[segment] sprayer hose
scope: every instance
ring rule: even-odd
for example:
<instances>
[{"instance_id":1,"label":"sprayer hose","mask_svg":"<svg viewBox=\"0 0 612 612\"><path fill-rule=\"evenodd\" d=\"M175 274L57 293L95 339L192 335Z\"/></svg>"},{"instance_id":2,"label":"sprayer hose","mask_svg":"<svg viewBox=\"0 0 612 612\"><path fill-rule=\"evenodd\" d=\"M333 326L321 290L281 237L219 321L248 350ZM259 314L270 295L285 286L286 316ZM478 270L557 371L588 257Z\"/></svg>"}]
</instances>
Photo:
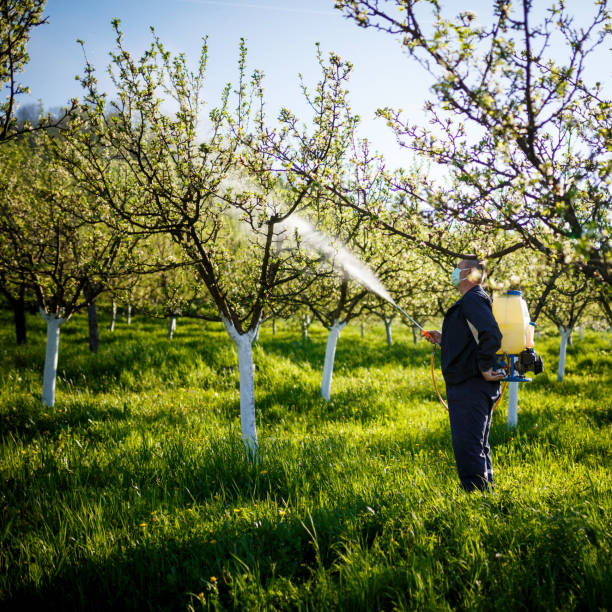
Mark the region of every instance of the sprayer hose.
<instances>
[{"instance_id":1,"label":"sprayer hose","mask_svg":"<svg viewBox=\"0 0 612 612\"><path fill-rule=\"evenodd\" d=\"M439 391L435 377L434 372L434 365L435 345L432 351L430 363L431 363L431 374L433 385L439 400L443 407L448 411L448 405L443 399ZM504 382L500 395L493 406L492 411L496 408L500 402L505 392L509 382Z\"/></svg>"}]
</instances>

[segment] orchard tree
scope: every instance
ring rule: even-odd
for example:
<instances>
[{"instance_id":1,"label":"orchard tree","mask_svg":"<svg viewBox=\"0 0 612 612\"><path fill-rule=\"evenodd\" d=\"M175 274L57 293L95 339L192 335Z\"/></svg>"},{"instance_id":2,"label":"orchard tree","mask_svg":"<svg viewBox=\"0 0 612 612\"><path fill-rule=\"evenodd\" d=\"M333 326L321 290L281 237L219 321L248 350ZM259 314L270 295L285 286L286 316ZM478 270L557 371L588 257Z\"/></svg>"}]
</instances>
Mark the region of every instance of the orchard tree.
<instances>
[{"instance_id":1,"label":"orchard tree","mask_svg":"<svg viewBox=\"0 0 612 612\"><path fill-rule=\"evenodd\" d=\"M398 37L404 51L434 77L434 101L426 103L430 128L414 125L397 110L388 108L378 111L392 127L401 145L446 169L452 181L451 187L423 185L409 176L392 184L409 199L427 203L420 216L430 228L446 219L458 219L479 228L493 228L513 231L518 244L522 243L553 258L562 252L576 269L605 287L605 304L609 304L612 267L610 261L610 197L612 125L612 105L598 82L589 82L585 69L612 30L606 0L593 2L589 16L572 17L563 1L536 15L532 0L492 2L492 15L481 22L473 11L466 10L451 18L438 0L336 0L336 7L362 27L373 28Z\"/></svg>"},{"instance_id":2,"label":"orchard tree","mask_svg":"<svg viewBox=\"0 0 612 612\"><path fill-rule=\"evenodd\" d=\"M240 407L242 434L249 455L257 449L252 344L273 294L296 276L288 267L297 248L286 248L294 240L295 228L289 223L293 215L303 209L316 181L287 173L281 182L276 161L249 144L274 131L267 127L263 104L262 75L256 71L250 80L246 77L246 49L241 45L238 86L226 86L219 106L209 111L206 138L199 133L207 52L205 41L196 71L189 71L185 56L172 57L156 36L148 50L137 60L125 48L118 21L114 22L118 42L110 69L118 98L109 104L104 93L99 90L93 67L87 63L83 84L86 94L80 117L75 118L66 137L63 159L84 190L103 201L121 218L128 221L134 234L168 234L193 264L201 282L205 285L236 348L240 375ZM304 128L301 159L311 176L317 176L336 163L337 141L342 135L343 85L349 70L335 57L322 67L323 75L313 102L313 127ZM173 98L177 111L171 115L162 109L162 98ZM288 132L276 132L280 143L287 141Z\"/></svg>"},{"instance_id":3,"label":"orchard tree","mask_svg":"<svg viewBox=\"0 0 612 612\"><path fill-rule=\"evenodd\" d=\"M47 23L47 18L42 15L47 0L0 0L0 88L2 92L2 100L0 100L0 144L27 132L59 126L75 107L76 101L71 101L70 105L56 117L36 118L36 122L20 121L17 116L18 100L20 96L29 94L29 89L19 81L19 75L23 70L29 59L27 51L27 46L33 29Z\"/></svg>"},{"instance_id":4,"label":"orchard tree","mask_svg":"<svg viewBox=\"0 0 612 612\"><path fill-rule=\"evenodd\" d=\"M47 324L47 345L43 379L42 402L49 406L54 406L60 328L74 313L85 307L90 299L103 291L110 277L121 275L129 265L136 238L127 244L118 228L111 230L106 223L109 211L101 202L88 197L74 185L67 174L54 163L45 139L42 135L34 148L22 141L7 142L0 150L0 183L4 190L0 203L0 271L27 284L36 297L40 312ZM85 297L88 287L92 292Z\"/></svg>"},{"instance_id":5,"label":"orchard tree","mask_svg":"<svg viewBox=\"0 0 612 612\"><path fill-rule=\"evenodd\" d=\"M206 288L202 284L191 260L185 260L183 250L166 235L154 235L149 240L149 249L154 250L160 262L163 262L163 268L155 273L141 276L138 288L138 301L133 303L139 311L149 316L168 319L168 339L172 339L176 330L178 317L201 319L211 321L220 321L219 313L215 307Z\"/></svg>"},{"instance_id":6,"label":"orchard tree","mask_svg":"<svg viewBox=\"0 0 612 612\"><path fill-rule=\"evenodd\" d=\"M558 329L561 334L557 380L562 382L565 372L566 352L568 341L575 327L580 320L586 308L596 300L595 289L593 281L581 275L579 271L571 267L565 267L559 270L559 274L551 291L550 296L543 306L543 313Z\"/></svg>"},{"instance_id":7,"label":"orchard tree","mask_svg":"<svg viewBox=\"0 0 612 612\"><path fill-rule=\"evenodd\" d=\"M27 304L30 293L27 279L25 275L0 264L0 293L4 296L12 310L15 329L16 343L19 345L25 344L27 340L26 311ZM0 236L0 248L8 252L12 248L9 242ZM5 189L6 186L0 178L0 189ZM0 257L0 261L4 261L7 257ZM0 196L0 201L5 196Z\"/></svg>"}]
</instances>

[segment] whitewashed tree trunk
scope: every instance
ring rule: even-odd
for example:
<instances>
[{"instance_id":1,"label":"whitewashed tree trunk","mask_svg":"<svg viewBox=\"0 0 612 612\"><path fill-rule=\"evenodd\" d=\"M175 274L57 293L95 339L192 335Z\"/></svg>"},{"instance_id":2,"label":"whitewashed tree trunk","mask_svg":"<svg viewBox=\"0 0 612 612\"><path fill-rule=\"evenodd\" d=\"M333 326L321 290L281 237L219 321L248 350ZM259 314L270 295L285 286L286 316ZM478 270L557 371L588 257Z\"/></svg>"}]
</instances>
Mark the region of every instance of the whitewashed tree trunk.
<instances>
[{"instance_id":1,"label":"whitewashed tree trunk","mask_svg":"<svg viewBox=\"0 0 612 612\"><path fill-rule=\"evenodd\" d=\"M311 318L303 314L301 322L302 334L302 339L305 340L308 338L308 327L310 326L311 322Z\"/></svg>"},{"instance_id":2,"label":"whitewashed tree trunk","mask_svg":"<svg viewBox=\"0 0 612 612\"><path fill-rule=\"evenodd\" d=\"M113 300L112 303L112 310L111 317L110 330L112 333L115 329L117 310L117 304L115 300Z\"/></svg>"},{"instance_id":3,"label":"whitewashed tree trunk","mask_svg":"<svg viewBox=\"0 0 612 612\"><path fill-rule=\"evenodd\" d=\"M561 328L561 337L559 357L559 361L557 379L559 382L563 380L565 371L566 351L568 340L571 334L571 328Z\"/></svg>"},{"instance_id":4,"label":"whitewashed tree trunk","mask_svg":"<svg viewBox=\"0 0 612 612\"><path fill-rule=\"evenodd\" d=\"M573 334L570 330L570 333L568 339L568 344L569 346L573 346Z\"/></svg>"},{"instance_id":5,"label":"whitewashed tree trunk","mask_svg":"<svg viewBox=\"0 0 612 612\"><path fill-rule=\"evenodd\" d=\"M176 315L172 315L170 318L168 328L168 339L172 339L174 334L176 330L177 319Z\"/></svg>"},{"instance_id":6,"label":"whitewashed tree trunk","mask_svg":"<svg viewBox=\"0 0 612 612\"><path fill-rule=\"evenodd\" d=\"M321 387L321 395L326 401L330 401L331 391L331 386L334 363L336 347L341 330L345 327L346 323L335 321L329 330L324 363Z\"/></svg>"},{"instance_id":7,"label":"whitewashed tree trunk","mask_svg":"<svg viewBox=\"0 0 612 612\"><path fill-rule=\"evenodd\" d=\"M518 404L518 392L519 382L508 382L508 407L507 424L508 428L516 428L517 424Z\"/></svg>"},{"instance_id":8,"label":"whitewashed tree trunk","mask_svg":"<svg viewBox=\"0 0 612 612\"><path fill-rule=\"evenodd\" d=\"M537 329L536 332L536 337L538 341L541 339L541 334L539 329Z\"/></svg>"},{"instance_id":9,"label":"whitewashed tree trunk","mask_svg":"<svg viewBox=\"0 0 612 612\"><path fill-rule=\"evenodd\" d=\"M57 317L52 314L48 314L41 310L41 314L47 324L47 328L46 351L43 376L42 404L50 407L54 407L59 346L60 330L61 325L65 322L66 318Z\"/></svg>"},{"instance_id":10,"label":"whitewashed tree trunk","mask_svg":"<svg viewBox=\"0 0 612 612\"><path fill-rule=\"evenodd\" d=\"M362 320L361 325L361 337L363 338L365 335L365 324Z\"/></svg>"},{"instance_id":11,"label":"whitewashed tree trunk","mask_svg":"<svg viewBox=\"0 0 612 612\"><path fill-rule=\"evenodd\" d=\"M612 325L610 328L610 335L611 333L610 341L611 346L612 344Z\"/></svg>"},{"instance_id":12,"label":"whitewashed tree trunk","mask_svg":"<svg viewBox=\"0 0 612 612\"><path fill-rule=\"evenodd\" d=\"M581 325L579 329L579 340L583 340L583 325Z\"/></svg>"},{"instance_id":13,"label":"whitewashed tree trunk","mask_svg":"<svg viewBox=\"0 0 612 612\"><path fill-rule=\"evenodd\" d=\"M417 328L418 327L414 326L412 328L413 337L413 341L415 345L418 343L418 335Z\"/></svg>"},{"instance_id":14,"label":"whitewashed tree trunk","mask_svg":"<svg viewBox=\"0 0 612 612\"><path fill-rule=\"evenodd\" d=\"M272 324L272 331L273 335L276 335L277 331L277 328L276 319L273 319Z\"/></svg>"},{"instance_id":15,"label":"whitewashed tree trunk","mask_svg":"<svg viewBox=\"0 0 612 612\"><path fill-rule=\"evenodd\" d=\"M253 338L253 343L257 343L259 338L259 334L261 326L262 325L258 325L255 331Z\"/></svg>"},{"instance_id":16,"label":"whitewashed tree trunk","mask_svg":"<svg viewBox=\"0 0 612 612\"><path fill-rule=\"evenodd\" d=\"M393 343L391 327L392 319L388 319L386 318L384 319L383 320L385 325L386 335L387 342L388 346L392 346Z\"/></svg>"},{"instance_id":17,"label":"whitewashed tree trunk","mask_svg":"<svg viewBox=\"0 0 612 612\"><path fill-rule=\"evenodd\" d=\"M128 304L127 307L127 312L126 316L127 322L126 320L128 326L129 325L131 324L131 320L132 308L131 304Z\"/></svg>"},{"instance_id":18,"label":"whitewashed tree trunk","mask_svg":"<svg viewBox=\"0 0 612 612\"><path fill-rule=\"evenodd\" d=\"M255 413L254 378L254 367L252 355L252 343L259 327L259 323L256 329L240 334L231 322L222 315L222 319L229 336L233 341L237 349L240 385L240 413L242 438L250 459L254 458L258 449Z\"/></svg>"}]
</instances>

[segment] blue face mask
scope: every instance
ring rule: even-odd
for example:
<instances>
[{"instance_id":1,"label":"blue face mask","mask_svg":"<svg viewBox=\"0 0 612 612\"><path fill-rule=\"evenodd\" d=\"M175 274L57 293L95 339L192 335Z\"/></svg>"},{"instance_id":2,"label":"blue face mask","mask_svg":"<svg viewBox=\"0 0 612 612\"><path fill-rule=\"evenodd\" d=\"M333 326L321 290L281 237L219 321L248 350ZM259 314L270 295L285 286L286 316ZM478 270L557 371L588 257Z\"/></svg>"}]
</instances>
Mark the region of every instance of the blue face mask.
<instances>
[{"instance_id":1,"label":"blue face mask","mask_svg":"<svg viewBox=\"0 0 612 612\"><path fill-rule=\"evenodd\" d=\"M461 269L460 269L456 267L456 268L453 269L451 276L451 281L454 286L457 287L460 282L461 278L460 277Z\"/></svg>"}]
</instances>

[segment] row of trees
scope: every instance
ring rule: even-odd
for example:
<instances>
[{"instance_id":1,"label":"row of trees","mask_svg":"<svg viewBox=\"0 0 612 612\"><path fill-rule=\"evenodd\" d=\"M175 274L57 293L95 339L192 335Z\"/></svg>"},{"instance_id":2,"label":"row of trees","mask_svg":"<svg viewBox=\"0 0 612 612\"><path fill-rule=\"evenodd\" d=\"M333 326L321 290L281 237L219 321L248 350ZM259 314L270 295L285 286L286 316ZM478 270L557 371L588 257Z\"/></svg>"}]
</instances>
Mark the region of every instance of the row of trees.
<instances>
[{"instance_id":1,"label":"row of trees","mask_svg":"<svg viewBox=\"0 0 612 612\"><path fill-rule=\"evenodd\" d=\"M550 20L539 31L528 28L529 2L524 2L522 22L498 6L494 29L473 28L465 15L458 23L444 20L436 7L436 31L429 39L420 31L412 2L399 2L409 50L433 54L426 64L446 67L435 90L442 100L430 109L443 133L442 146L433 134L406 128L391 111L383 112L403 142L448 167L452 188L430 183L425 176L390 169L357 135L359 120L349 106L347 85L352 66L333 53L327 58L317 52L322 77L312 90L302 85L312 116L305 122L285 108L274 121L265 116L262 73L247 74L245 45L240 46L237 85L224 88L218 105L203 116L206 42L195 70L190 70L184 55L172 57L154 33L151 46L137 59L126 49L118 21L114 22L116 41L111 70L115 90L112 99L99 88L94 67L87 63L81 81L86 95L55 119L46 116L36 127L12 120L13 107L4 107L7 128L1 148L0 282L17 314L31 290L49 327L42 401L53 405L60 326L81 308L88 307L93 327L95 299L104 291L133 297L157 279L148 301L172 320L185 313L222 321L237 350L240 378L240 406L243 437L250 453L257 449L252 343L263 320L298 313L318 319L330 330L321 393L329 399L335 344L348 320L373 312L386 322L389 338L393 309L371 293L387 294L369 270L373 270L395 299L422 321L444 309L451 297L438 272L452 268L451 259L471 251L490 258L498 282L507 285L514 275L531 290L534 320L542 312L571 330L586 305L550 311L553 295L563 295L567 303L599 301L608 315L607 233L593 234L609 223L604 188L609 178L609 156L600 148L609 142L609 107L592 95L584 102L587 86L557 87L556 68L529 52L518 63L515 32L523 32L525 46L552 28ZM469 147L465 130L440 117L438 108L476 118L487 132ZM362 25L382 24L386 18L377 3L338 3ZM598 112L604 127L586 121L569 127L567 115L578 101L584 113ZM573 178L560 186L556 159L570 135L578 150L565 152L563 171ZM467 71L486 41L491 44L484 74ZM491 83L507 93L509 107L493 103L485 95ZM31 27L41 23L42 2L22 3L33 16ZM558 104L554 113L540 101L537 112L524 107L547 90L546 104ZM560 12L560 30L573 45L577 39ZM608 17L600 9L583 43ZM162 99L173 98L176 110L170 114L162 109ZM580 78L581 65L563 73L565 80ZM590 146L586 175L580 170ZM357 261L342 245L347 245L369 269ZM574 218L583 232L575 236ZM526 101L510 104L520 93ZM582 62L580 48L571 57Z\"/></svg>"}]
</instances>

